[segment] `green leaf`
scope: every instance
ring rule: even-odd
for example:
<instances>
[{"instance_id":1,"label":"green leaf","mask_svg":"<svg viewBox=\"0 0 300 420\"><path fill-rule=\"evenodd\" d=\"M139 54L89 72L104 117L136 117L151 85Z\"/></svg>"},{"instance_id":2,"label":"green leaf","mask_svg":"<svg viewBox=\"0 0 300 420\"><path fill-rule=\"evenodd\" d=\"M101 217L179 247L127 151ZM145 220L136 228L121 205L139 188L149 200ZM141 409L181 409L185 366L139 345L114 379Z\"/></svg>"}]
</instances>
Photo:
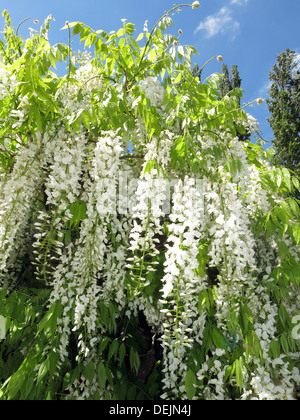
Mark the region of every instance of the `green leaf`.
<instances>
[{"instance_id":1,"label":"green leaf","mask_svg":"<svg viewBox=\"0 0 300 420\"><path fill-rule=\"evenodd\" d=\"M16 396L24 382L26 378L26 376L22 370L20 369L15 373L13 374L9 382L8 387L8 395L9 399L13 399Z\"/></svg>"},{"instance_id":2,"label":"green leaf","mask_svg":"<svg viewBox=\"0 0 300 420\"><path fill-rule=\"evenodd\" d=\"M279 189L280 187L282 182L282 178L281 174L276 174L276 184Z\"/></svg>"},{"instance_id":3,"label":"green leaf","mask_svg":"<svg viewBox=\"0 0 300 420\"><path fill-rule=\"evenodd\" d=\"M50 328L51 332L54 332L56 325L58 316L60 315L61 311L62 308L60 302L55 302L57 303L52 304L50 308L40 323L38 327L38 332L45 331L49 328Z\"/></svg>"},{"instance_id":4,"label":"green leaf","mask_svg":"<svg viewBox=\"0 0 300 420\"><path fill-rule=\"evenodd\" d=\"M147 173L151 173L151 172L154 167L155 162L153 160L149 160L151 161L148 161L145 167L144 173L146 174Z\"/></svg>"},{"instance_id":5,"label":"green leaf","mask_svg":"<svg viewBox=\"0 0 300 420\"><path fill-rule=\"evenodd\" d=\"M0 301L5 299L5 298L7 294L7 288L4 288L0 290Z\"/></svg>"},{"instance_id":6,"label":"green leaf","mask_svg":"<svg viewBox=\"0 0 300 420\"><path fill-rule=\"evenodd\" d=\"M184 156L186 152L186 148L187 144L185 139L181 136L177 139L176 144L176 149L175 149L180 157L182 157Z\"/></svg>"},{"instance_id":7,"label":"green leaf","mask_svg":"<svg viewBox=\"0 0 300 420\"><path fill-rule=\"evenodd\" d=\"M130 36L135 30L135 25L132 23L127 23L125 27L125 33L129 34Z\"/></svg>"},{"instance_id":8,"label":"green leaf","mask_svg":"<svg viewBox=\"0 0 300 420\"><path fill-rule=\"evenodd\" d=\"M243 385L243 361L241 356L240 358L235 361L234 363L234 367L236 378L236 382L241 391L241 389Z\"/></svg>"},{"instance_id":9,"label":"green leaf","mask_svg":"<svg viewBox=\"0 0 300 420\"><path fill-rule=\"evenodd\" d=\"M75 201L77 202L71 203L68 207L68 208L71 213L73 217L70 220L70 225L75 227L79 225L80 221L81 221L87 218L87 207L85 202L79 201Z\"/></svg>"},{"instance_id":10,"label":"green leaf","mask_svg":"<svg viewBox=\"0 0 300 420\"><path fill-rule=\"evenodd\" d=\"M291 333L288 333L287 337L289 348L291 352L296 352L297 349L295 341L293 338Z\"/></svg>"},{"instance_id":11,"label":"green leaf","mask_svg":"<svg viewBox=\"0 0 300 420\"><path fill-rule=\"evenodd\" d=\"M289 316L284 306L281 304L279 308L278 315L279 313L279 318L283 327L285 327L288 321L289 317Z\"/></svg>"},{"instance_id":12,"label":"green leaf","mask_svg":"<svg viewBox=\"0 0 300 420\"><path fill-rule=\"evenodd\" d=\"M130 353L130 366L132 370L136 372L136 374L138 373L140 366L140 358L138 352L132 347L131 346Z\"/></svg>"},{"instance_id":13,"label":"green leaf","mask_svg":"<svg viewBox=\"0 0 300 420\"><path fill-rule=\"evenodd\" d=\"M294 282L299 288L300 284L300 267L293 267L292 272L294 280Z\"/></svg>"},{"instance_id":14,"label":"green leaf","mask_svg":"<svg viewBox=\"0 0 300 420\"><path fill-rule=\"evenodd\" d=\"M94 32L93 32L89 35L88 36L85 41L84 48L86 48L92 45L96 42L97 36L98 35Z\"/></svg>"},{"instance_id":15,"label":"green leaf","mask_svg":"<svg viewBox=\"0 0 300 420\"><path fill-rule=\"evenodd\" d=\"M112 357L116 357L117 355L119 345L118 340L114 340L111 344L108 352L108 357L107 361L110 361Z\"/></svg>"},{"instance_id":16,"label":"green leaf","mask_svg":"<svg viewBox=\"0 0 300 420\"><path fill-rule=\"evenodd\" d=\"M174 84L180 83L182 79L182 72L180 72L177 76L174 82Z\"/></svg>"},{"instance_id":17,"label":"green leaf","mask_svg":"<svg viewBox=\"0 0 300 420\"><path fill-rule=\"evenodd\" d=\"M151 51L150 49L149 56L149 60L153 62L156 61L157 55L156 51L152 49Z\"/></svg>"},{"instance_id":18,"label":"green leaf","mask_svg":"<svg viewBox=\"0 0 300 420\"><path fill-rule=\"evenodd\" d=\"M85 27L81 30L80 37L80 41L81 43L86 40L90 33L91 29L89 27Z\"/></svg>"},{"instance_id":19,"label":"green leaf","mask_svg":"<svg viewBox=\"0 0 300 420\"><path fill-rule=\"evenodd\" d=\"M295 241L298 246L300 242L300 225L297 223L295 223L293 227L293 236Z\"/></svg>"},{"instance_id":20,"label":"green leaf","mask_svg":"<svg viewBox=\"0 0 300 420\"><path fill-rule=\"evenodd\" d=\"M208 259L208 244L200 242L198 245L198 249L199 251L197 257L198 267L197 269L200 276L203 277L206 275L206 267Z\"/></svg>"},{"instance_id":21,"label":"green leaf","mask_svg":"<svg viewBox=\"0 0 300 420\"><path fill-rule=\"evenodd\" d=\"M252 328L253 324L253 315L249 307L245 305L244 304L241 308L241 315L243 323L243 330L245 334L248 334L249 330Z\"/></svg>"},{"instance_id":22,"label":"green leaf","mask_svg":"<svg viewBox=\"0 0 300 420\"><path fill-rule=\"evenodd\" d=\"M114 382L113 377L111 371L108 366L107 364L106 369L106 377L108 381L109 384L113 387L114 387Z\"/></svg>"},{"instance_id":23,"label":"green leaf","mask_svg":"<svg viewBox=\"0 0 300 420\"><path fill-rule=\"evenodd\" d=\"M276 231L276 226L272 221L271 219L268 219L266 223L266 236L267 240L269 239L273 236Z\"/></svg>"},{"instance_id":24,"label":"green leaf","mask_svg":"<svg viewBox=\"0 0 300 420\"><path fill-rule=\"evenodd\" d=\"M256 334L252 331L250 331L245 337L245 342L248 346L249 347L248 352L252 355L259 359L260 358L262 357L262 350L261 345L259 339Z\"/></svg>"},{"instance_id":25,"label":"green leaf","mask_svg":"<svg viewBox=\"0 0 300 420\"><path fill-rule=\"evenodd\" d=\"M25 380L20 390L21 390L20 400L22 400L23 401L28 399L27 397L34 388L34 386L35 378L31 376L27 376Z\"/></svg>"},{"instance_id":26,"label":"green leaf","mask_svg":"<svg viewBox=\"0 0 300 420\"><path fill-rule=\"evenodd\" d=\"M81 31L83 27L83 23L79 22L73 27L73 36L81 32Z\"/></svg>"},{"instance_id":27,"label":"green leaf","mask_svg":"<svg viewBox=\"0 0 300 420\"><path fill-rule=\"evenodd\" d=\"M280 241L279 245L279 249L282 259L284 259L288 254L289 256L289 250L285 242L284 241Z\"/></svg>"},{"instance_id":28,"label":"green leaf","mask_svg":"<svg viewBox=\"0 0 300 420\"><path fill-rule=\"evenodd\" d=\"M285 354L288 355L289 353L289 347L287 338L285 333L280 336L280 343Z\"/></svg>"},{"instance_id":29,"label":"green leaf","mask_svg":"<svg viewBox=\"0 0 300 420\"><path fill-rule=\"evenodd\" d=\"M106 379L107 381L106 369L103 363L100 363L98 366L97 372L98 374L98 382L101 388L105 389Z\"/></svg>"},{"instance_id":30,"label":"green leaf","mask_svg":"<svg viewBox=\"0 0 300 420\"><path fill-rule=\"evenodd\" d=\"M285 223L288 223L289 221L288 216L284 209L282 207L276 206L274 210L274 211L276 215L279 220Z\"/></svg>"},{"instance_id":31,"label":"green leaf","mask_svg":"<svg viewBox=\"0 0 300 420\"><path fill-rule=\"evenodd\" d=\"M124 28L120 28L117 33L117 35L116 33L117 37L120 37L124 35Z\"/></svg>"},{"instance_id":32,"label":"green leaf","mask_svg":"<svg viewBox=\"0 0 300 420\"><path fill-rule=\"evenodd\" d=\"M270 347L271 352L274 359L275 359L279 357L281 353L281 349L280 344L279 342L274 340L274 341L271 342Z\"/></svg>"},{"instance_id":33,"label":"green leaf","mask_svg":"<svg viewBox=\"0 0 300 420\"><path fill-rule=\"evenodd\" d=\"M228 365L230 366L227 366L225 370L224 383L226 383L226 382L229 378L231 379L234 373L234 366L232 365Z\"/></svg>"},{"instance_id":34,"label":"green leaf","mask_svg":"<svg viewBox=\"0 0 300 420\"><path fill-rule=\"evenodd\" d=\"M119 352L119 364L121 365L123 362L125 357L126 351L126 347L125 343L123 343L120 345Z\"/></svg>"},{"instance_id":35,"label":"green leaf","mask_svg":"<svg viewBox=\"0 0 300 420\"><path fill-rule=\"evenodd\" d=\"M209 312L210 306L210 302L207 291L208 290L204 290L199 293L198 304L199 314L201 315L204 305Z\"/></svg>"},{"instance_id":36,"label":"green leaf","mask_svg":"<svg viewBox=\"0 0 300 420\"><path fill-rule=\"evenodd\" d=\"M84 366L83 370L83 374L86 379L91 383L94 377L95 371L95 367L93 362L91 362L86 366Z\"/></svg>"},{"instance_id":37,"label":"green leaf","mask_svg":"<svg viewBox=\"0 0 300 420\"><path fill-rule=\"evenodd\" d=\"M294 217L299 217L300 212L299 207L297 203L294 199L290 198L289 197L288 202L289 206L292 212Z\"/></svg>"},{"instance_id":38,"label":"green leaf","mask_svg":"<svg viewBox=\"0 0 300 420\"><path fill-rule=\"evenodd\" d=\"M292 209L291 209L288 201L284 201L281 203L281 207L288 217L289 219L293 219L294 216L293 213Z\"/></svg>"},{"instance_id":39,"label":"green leaf","mask_svg":"<svg viewBox=\"0 0 300 420\"><path fill-rule=\"evenodd\" d=\"M59 354L53 351L49 354L49 371L50 375L54 375L56 371L59 358Z\"/></svg>"},{"instance_id":40,"label":"green leaf","mask_svg":"<svg viewBox=\"0 0 300 420\"><path fill-rule=\"evenodd\" d=\"M102 339L99 346L99 354L103 354L102 353L106 348L108 345L110 341L109 337L105 336L107 337L102 338Z\"/></svg>"},{"instance_id":41,"label":"green leaf","mask_svg":"<svg viewBox=\"0 0 300 420\"><path fill-rule=\"evenodd\" d=\"M292 182L295 188L299 191L300 191L300 183L298 178L294 177L292 177Z\"/></svg>"},{"instance_id":42,"label":"green leaf","mask_svg":"<svg viewBox=\"0 0 300 420\"><path fill-rule=\"evenodd\" d=\"M49 370L50 366L50 363L48 358L43 362L42 362L39 368L37 378L37 384L39 384L45 376Z\"/></svg>"},{"instance_id":43,"label":"green leaf","mask_svg":"<svg viewBox=\"0 0 300 420\"><path fill-rule=\"evenodd\" d=\"M213 328L212 332L212 336L213 342L216 347L217 348L222 349L226 349L226 340L224 336L216 329L218 328Z\"/></svg>"},{"instance_id":44,"label":"green leaf","mask_svg":"<svg viewBox=\"0 0 300 420\"><path fill-rule=\"evenodd\" d=\"M67 24L62 28L60 29L63 30L74 27L75 26L81 22L70 22Z\"/></svg>"},{"instance_id":45,"label":"green leaf","mask_svg":"<svg viewBox=\"0 0 300 420\"><path fill-rule=\"evenodd\" d=\"M240 134L245 135L247 133L246 129L243 125L239 124L236 125L237 130Z\"/></svg>"},{"instance_id":46,"label":"green leaf","mask_svg":"<svg viewBox=\"0 0 300 420\"><path fill-rule=\"evenodd\" d=\"M84 109L81 113L80 118L81 116L81 121L84 126L87 130L90 130L90 117L89 113L85 110Z\"/></svg>"},{"instance_id":47,"label":"green leaf","mask_svg":"<svg viewBox=\"0 0 300 420\"><path fill-rule=\"evenodd\" d=\"M140 33L136 40L137 42L143 39L144 37L144 33Z\"/></svg>"},{"instance_id":48,"label":"green leaf","mask_svg":"<svg viewBox=\"0 0 300 420\"><path fill-rule=\"evenodd\" d=\"M185 378L185 389L189 400L192 400L196 393L196 389L195 384L196 386L197 382L196 376L191 369L188 369Z\"/></svg>"},{"instance_id":49,"label":"green leaf","mask_svg":"<svg viewBox=\"0 0 300 420\"><path fill-rule=\"evenodd\" d=\"M137 389L135 385L132 385L128 390L127 396L127 400L134 400L136 396L136 393Z\"/></svg>"},{"instance_id":50,"label":"green leaf","mask_svg":"<svg viewBox=\"0 0 300 420\"><path fill-rule=\"evenodd\" d=\"M291 175L290 171L286 168L282 168L282 172L284 181L290 193L291 191L292 193L292 186Z\"/></svg>"},{"instance_id":51,"label":"green leaf","mask_svg":"<svg viewBox=\"0 0 300 420\"><path fill-rule=\"evenodd\" d=\"M96 58L98 57L101 51L101 48L103 43L102 39L98 37L95 43L95 54Z\"/></svg>"},{"instance_id":52,"label":"green leaf","mask_svg":"<svg viewBox=\"0 0 300 420\"><path fill-rule=\"evenodd\" d=\"M72 234L71 230L67 230L64 237L64 241L65 245L68 245L70 241L71 237L71 232Z\"/></svg>"}]
</instances>

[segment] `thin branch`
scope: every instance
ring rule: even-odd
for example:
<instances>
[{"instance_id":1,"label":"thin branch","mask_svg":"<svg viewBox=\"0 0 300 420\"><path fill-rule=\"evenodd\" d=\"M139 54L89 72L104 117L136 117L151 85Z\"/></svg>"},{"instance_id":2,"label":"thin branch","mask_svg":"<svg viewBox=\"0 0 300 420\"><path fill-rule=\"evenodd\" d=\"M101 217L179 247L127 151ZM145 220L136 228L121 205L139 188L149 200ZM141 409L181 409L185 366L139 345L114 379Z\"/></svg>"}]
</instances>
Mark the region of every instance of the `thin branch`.
<instances>
[{"instance_id":1,"label":"thin branch","mask_svg":"<svg viewBox=\"0 0 300 420\"><path fill-rule=\"evenodd\" d=\"M16 31L16 36L18 36L18 32L21 25L28 20L33 19L32 17L27 17L29 18L26 18L19 23L17 28Z\"/></svg>"}]
</instances>

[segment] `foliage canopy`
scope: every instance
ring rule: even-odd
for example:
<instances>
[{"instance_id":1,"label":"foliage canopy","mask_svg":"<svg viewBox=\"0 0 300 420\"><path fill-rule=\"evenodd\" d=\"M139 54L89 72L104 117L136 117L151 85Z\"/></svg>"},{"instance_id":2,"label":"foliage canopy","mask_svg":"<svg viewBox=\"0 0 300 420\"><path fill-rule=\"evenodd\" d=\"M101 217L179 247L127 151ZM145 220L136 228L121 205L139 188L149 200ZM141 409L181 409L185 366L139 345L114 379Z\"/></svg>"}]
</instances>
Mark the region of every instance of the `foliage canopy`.
<instances>
[{"instance_id":1,"label":"foliage canopy","mask_svg":"<svg viewBox=\"0 0 300 420\"><path fill-rule=\"evenodd\" d=\"M256 129L253 119L240 106L242 90L236 89L222 98L219 87L222 75L215 73L201 83L191 70L192 56L197 53L193 47L181 45L178 36L165 34L173 22L168 11L151 30L136 36L134 24L126 22L117 32L96 31L80 22L66 23L64 29L83 43L85 52L77 54L66 44L50 45L47 37L52 16L48 17L39 32L33 32L26 41L12 28L9 12L5 11L4 41L0 42L0 313L6 320L6 336L0 347L0 400L77 399L292 399L299 376L299 334L292 321L299 312L300 259L299 203L289 195L299 188L299 179L286 168L270 166L271 153L251 141L239 142L236 133L245 134ZM54 71L59 62L67 63L67 74L62 78Z\"/></svg>"}]
</instances>

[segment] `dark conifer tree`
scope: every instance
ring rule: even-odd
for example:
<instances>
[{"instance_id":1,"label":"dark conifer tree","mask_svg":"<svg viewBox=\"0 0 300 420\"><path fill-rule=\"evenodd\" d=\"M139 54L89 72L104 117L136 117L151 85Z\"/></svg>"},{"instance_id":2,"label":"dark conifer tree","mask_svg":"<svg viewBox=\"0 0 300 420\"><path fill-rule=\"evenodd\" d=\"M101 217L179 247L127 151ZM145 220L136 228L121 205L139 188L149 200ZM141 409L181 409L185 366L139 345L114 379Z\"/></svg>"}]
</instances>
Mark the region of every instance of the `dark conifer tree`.
<instances>
[{"instance_id":1,"label":"dark conifer tree","mask_svg":"<svg viewBox=\"0 0 300 420\"><path fill-rule=\"evenodd\" d=\"M272 83L269 91L270 97L267 101L269 111L271 115L268 119L274 134L273 144L275 147L274 164L282 165L294 171L300 176L300 74L297 68L297 54L293 51L287 49L279 55L275 64L269 76Z\"/></svg>"},{"instance_id":2,"label":"dark conifer tree","mask_svg":"<svg viewBox=\"0 0 300 420\"><path fill-rule=\"evenodd\" d=\"M232 86L230 80L229 72L228 70L228 66L225 64L223 64L222 68L222 72L223 76L221 80L220 86L220 90L221 96L222 98L228 94L232 90Z\"/></svg>"},{"instance_id":3,"label":"dark conifer tree","mask_svg":"<svg viewBox=\"0 0 300 420\"><path fill-rule=\"evenodd\" d=\"M233 65L231 66L230 75L229 72L227 64L223 64L222 68L222 72L223 76L221 80L220 87L220 91L222 99L223 98L235 89L239 89L241 86L242 79L241 79L238 71L238 67L237 65ZM237 132L237 137L238 137L240 141L244 141L250 138L248 133L244 134ZM237 98L238 101L240 106L240 99Z\"/></svg>"}]
</instances>

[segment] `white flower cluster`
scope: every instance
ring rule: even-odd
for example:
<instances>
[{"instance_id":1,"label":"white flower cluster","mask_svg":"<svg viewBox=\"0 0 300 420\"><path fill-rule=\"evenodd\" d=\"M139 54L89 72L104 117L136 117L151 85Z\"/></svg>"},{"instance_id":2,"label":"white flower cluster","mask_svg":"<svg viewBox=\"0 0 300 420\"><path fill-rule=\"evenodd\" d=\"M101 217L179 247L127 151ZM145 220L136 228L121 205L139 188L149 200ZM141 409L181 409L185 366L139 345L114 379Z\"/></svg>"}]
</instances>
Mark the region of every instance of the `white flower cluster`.
<instances>
[{"instance_id":1,"label":"white flower cluster","mask_svg":"<svg viewBox=\"0 0 300 420\"><path fill-rule=\"evenodd\" d=\"M69 384L67 388L68 394L66 400L74 400L78 401L91 400L91 397L97 394L98 398L104 399L104 391L100 389L98 384L97 377L97 365L100 361L96 351L92 350L88 357L85 359L84 366L85 370L89 364L94 364L94 372L91 373L93 377L91 381L85 377L83 373L79 376L74 379L74 381ZM105 390L106 395L109 394L109 390Z\"/></svg>"},{"instance_id":2,"label":"white flower cluster","mask_svg":"<svg viewBox=\"0 0 300 420\"><path fill-rule=\"evenodd\" d=\"M43 162L44 169L46 167L49 174L44 184L44 192L47 199L45 205L51 209L48 213L46 209L40 210L36 226L37 232L35 235L35 242L33 246L36 250L37 274L51 284L52 270L45 261L51 262L50 255L54 247L56 255L61 255L61 248L63 244L63 238L67 223L71 220L73 216L69 208L70 204L76 202L79 198L81 187L80 182L82 171L82 166L85 153L86 143L86 137L82 132L75 135L67 132L65 128L60 128L57 130L52 130L44 136L43 141L46 141ZM54 288L57 294L62 285L60 285ZM48 245L45 247L45 239Z\"/></svg>"},{"instance_id":3,"label":"white flower cluster","mask_svg":"<svg viewBox=\"0 0 300 420\"><path fill-rule=\"evenodd\" d=\"M253 357L251 360L255 363L256 367L251 373L245 381L245 383L250 383L250 388L245 387L242 399L277 400L293 400L294 387L294 383L300 383L300 377L298 368L290 369L285 354L281 354L278 358L274 359L270 357L270 344L276 338L277 330L276 323L277 325L278 309L277 305L271 302L267 287L260 286L256 284L256 292L249 304L250 307L257 320L254 326L256 335L260 343L264 365L262 365L260 360ZM277 382L272 378L270 373L276 370ZM299 360L300 354L289 355Z\"/></svg>"},{"instance_id":4,"label":"white flower cluster","mask_svg":"<svg viewBox=\"0 0 300 420\"><path fill-rule=\"evenodd\" d=\"M152 297L145 298L140 292L142 287L148 286L147 275L151 272L155 272L158 264L157 258L161 252L158 249L163 235L164 221L170 210L170 181L158 171L162 170L166 172L170 158L170 150L173 140L173 134L167 130L162 132L159 139L154 136L146 145L146 153L135 191L132 197L134 204L131 215L132 225L129 236L129 250L132 254L128 260L127 266L130 270L133 293L136 297L129 303L129 307L126 313L129 316L137 313L138 309L143 311L150 326L151 325L160 325L160 315L155 304L154 307ZM156 163L160 169L152 169L150 173L146 172L148 162ZM151 263L145 260L151 258Z\"/></svg>"},{"instance_id":5,"label":"white flower cluster","mask_svg":"<svg viewBox=\"0 0 300 420\"><path fill-rule=\"evenodd\" d=\"M140 83L140 87L142 91L144 91L147 97L151 101L152 105L158 109L161 108L163 103L165 92L159 81L156 77L150 76L148 76L148 77L141 81Z\"/></svg>"},{"instance_id":6,"label":"white flower cluster","mask_svg":"<svg viewBox=\"0 0 300 420\"><path fill-rule=\"evenodd\" d=\"M4 64L0 60L0 101L4 99L6 97L11 95L17 83L17 80L15 74L11 74L6 68Z\"/></svg>"},{"instance_id":7,"label":"white flower cluster","mask_svg":"<svg viewBox=\"0 0 300 420\"><path fill-rule=\"evenodd\" d=\"M251 391L246 391L243 395L241 399L262 400L295 400L294 393L294 385L295 379L299 385L300 379L299 370L293 367L292 372L289 367L289 363L283 361L281 357L277 359L273 360L264 367L258 366L257 370L250 375L250 383ZM278 371L280 379L278 380L279 384L278 385L274 384L274 381L271 377L270 370L274 370Z\"/></svg>"},{"instance_id":8,"label":"white flower cluster","mask_svg":"<svg viewBox=\"0 0 300 420\"><path fill-rule=\"evenodd\" d=\"M186 177L183 183L180 179L175 186L173 198L173 206L170 218L171 222L168 226L169 234L168 238L164 275L162 279L163 289L162 287L163 300L160 302L168 307L160 310L164 315L164 332L162 336L162 345L164 352L163 365L165 398L169 392L178 397L182 392L177 387L178 378L183 378L187 368L183 361L186 355L186 349L191 347L194 341L201 342L205 319L204 314L199 317L198 308L198 301L199 293L207 287L206 278L201 278L196 272L198 265L198 243L202 233L203 207L203 197L197 186L194 178Z\"/></svg>"},{"instance_id":9,"label":"white flower cluster","mask_svg":"<svg viewBox=\"0 0 300 420\"><path fill-rule=\"evenodd\" d=\"M167 170L170 159L170 151L172 144L174 140L174 134L168 130L163 130L158 139L155 137L152 138L151 141L146 144L146 149L147 151L145 156L144 171L146 167L148 161L155 161L161 166L163 170Z\"/></svg>"},{"instance_id":10,"label":"white flower cluster","mask_svg":"<svg viewBox=\"0 0 300 420\"><path fill-rule=\"evenodd\" d=\"M95 92L95 98L99 100L99 95L104 86L103 77L87 60L86 64L79 67L74 75L74 79L77 83L68 84L67 82L60 88L57 90L56 97L61 103L66 121L70 123L77 119L83 110L87 111L90 110L92 93Z\"/></svg>"},{"instance_id":11,"label":"white flower cluster","mask_svg":"<svg viewBox=\"0 0 300 420\"><path fill-rule=\"evenodd\" d=\"M133 257L129 259L132 277L138 284L139 289L142 283L145 287L146 276L148 272L155 270L152 264L145 264L145 256L147 255L153 258L159 254L156 246L159 241L158 237L162 236L163 232L163 220L169 210L168 201L170 195L168 179L158 173L157 169L153 169L150 173L144 173L148 162L156 160L164 170L170 159L170 149L172 142L171 132L166 131L160 140L153 137L151 141L146 145L147 151L135 194L135 198L136 204L132 211L133 225L130 234L130 245L129 249L132 253ZM137 254L142 251L142 258Z\"/></svg>"},{"instance_id":12,"label":"white flower cluster","mask_svg":"<svg viewBox=\"0 0 300 420\"><path fill-rule=\"evenodd\" d=\"M114 214L111 210L111 201L115 202L116 188L116 181L118 173L119 159L122 149L120 145L120 138L110 131L99 138L94 150L94 155L84 189L87 193L87 218L83 220L78 241L75 252L70 249L69 254L62 257L60 271L55 273L55 279L52 301L60 301L64 303L66 312L62 319L62 345L67 344L70 330L64 319L69 318L70 302L75 312L73 331L80 330L83 322L86 326L85 335L80 334L78 341L78 352L87 356L98 340L96 336L96 330L99 325L97 314L97 304L101 287L97 283L97 276L104 270L104 256L107 252L108 238L108 230L107 225L112 219ZM66 354L66 349L61 348L60 353L64 358ZM120 281L121 273L113 272Z\"/></svg>"},{"instance_id":13,"label":"white flower cluster","mask_svg":"<svg viewBox=\"0 0 300 420\"><path fill-rule=\"evenodd\" d=\"M221 349L216 349L216 351L212 351L211 356L206 355L206 360L201 366L201 367L197 373L197 379L200 381L206 380L208 382L204 384L206 385L199 386L199 390L205 399L210 400L227 400L226 391L224 385L224 380L226 372L227 364L221 363L221 358L225 353L225 351ZM209 372L209 375L206 374Z\"/></svg>"},{"instance_id":14,"label":"white flower cluster","mask_svg":"<svg viewBox=\"0 0 300 420\"><path fill-rule=\"evenodd\" d=\"M121 266L116 262L119 257L125 264L124 248L121 243L123 238L122 233L123 224L114 226L117 219L111 203L115 201L119 167L120 165L120 156L123 150L121 146L121 138L113 132L104 132L96 144L90 170L89 169L90 179L84 189L88 191L87 204L87 214L88 218L83 221L77 248L71 264L75 286L75 317L73 331L81 332L78 338L78 358L82 354L86 358L95 354L96 345L100 340L98 329L105 329L100 323L97 312L98 308L98 302L101 296L112 298L113 292L119 288L124 289L124 269L118 270ZM87 398L94 393L97 386L96 381L91 385L82 377L80 388L80 396ZM118 244L116 253L110 255L110 259L106 261L105 255L110 252L113 248L109 241L110 233L107 225L111 223L112 231ZM104 285L105 291L103 292L99 281L106 283L105 280L109 283ZM110 268L107 263L111 263Z\"/></svg>"},{"instance_id":15,"label":"white flower cluster","mask_svg":"<svg viewBox=\"0 0 300 420\"><path fill-rule=\"evenodd\" d=\"M57 214L60 215L62 211L66 211L66 206L74 202L78 199L80 192L80 186L79 182L82 174L82 162L84 157L87 140L84 132L82 131L75 135L67 132L65 128L61 128L55 133L53 133L53 138L46 143L45 150L48 161L44 163L49 167L49 175L45 185L45 193L47 197L47 205L57 207Z\"/></svg>"},{"instance_id":16,"label":"white flower cluster","mask_svg":"<svg viewBox=\"0 0 300 420\"><path fill-rule=\"evenodd\" d=\"M1 250L0 259L0 284L5 283L7 287L12 287L15 279L15 274L16 264L19 254L23 247L27 229L32 210L32 203L36 201L39 189L43 179L43 173L41 165L40 145L36 142L29 142L26 148L18 156L12 172L6 179L1 191L0 206L0 246Z\"/></svg>"},{"instance_id":17,"label":"white flower cluster","mask_svg":"<svg viewBox=\"0 0 300 420\"><path fill-rule=\"evenodd\" d=\"M90 192L88 200L88 206L87 213L90 219L96 210L97 216L95 222L97 231L96 238L98 258L96 260L98 261L95 272L101 273L101 281L103 284L99 291L102 300L108 303L113 299L118 302L120 309L124 304L125 287L121 287L124 283L125 273L127 242L127 234L129 227L126 215L118 220L117 205L116 200L120 166L120 156L123 151L122 143L122 139L113 132L105 132L96 145L90 171L90 175L92 182L87 189ZM108 235L111 235L112 239L108 241ZM91 233L86 233L87 240ZM107 227L108 223L110 226L110 233Z\"/></svg>"},{"instance_id":18,"label":"white flower cluster","mask_svg":"<svg viewBox=\"0 0 300 420\"><path fill-rule=\"evenodd\" d=\"M157 261L154 260L159 254L157 247L160 241L159 239L163 234L163 220L166 214L163 207L164 200L168 198L168 180L160 176L154 177L155 169L151 173L144 174L138 181L138 185L135 194L136 204L132 212L133 225L130 231L129 240L129 250L132 255L128 260L128 267L130 271L134 294L143 300L143 296L140 293L142 289L148 285L146 277L152 271L156 271ZM146 305L145 302L140 301L141 304ZM151 256L150 262L146 261L146 257L148 261ZM138 299L135 303L139 303Z\"/></svg>"},{"instance_id":19,"label":"white flower cluster","mask_svg":"<svg viewBox=\"0 0 300 420\"><path fill-rule=\"evenodd\" d=\"M247 121L245 123L245 128L249 131L250 135L258 131L259 129L259 124L257 120L252 115L247 113Z\"/></svg>"}]
</instances>

